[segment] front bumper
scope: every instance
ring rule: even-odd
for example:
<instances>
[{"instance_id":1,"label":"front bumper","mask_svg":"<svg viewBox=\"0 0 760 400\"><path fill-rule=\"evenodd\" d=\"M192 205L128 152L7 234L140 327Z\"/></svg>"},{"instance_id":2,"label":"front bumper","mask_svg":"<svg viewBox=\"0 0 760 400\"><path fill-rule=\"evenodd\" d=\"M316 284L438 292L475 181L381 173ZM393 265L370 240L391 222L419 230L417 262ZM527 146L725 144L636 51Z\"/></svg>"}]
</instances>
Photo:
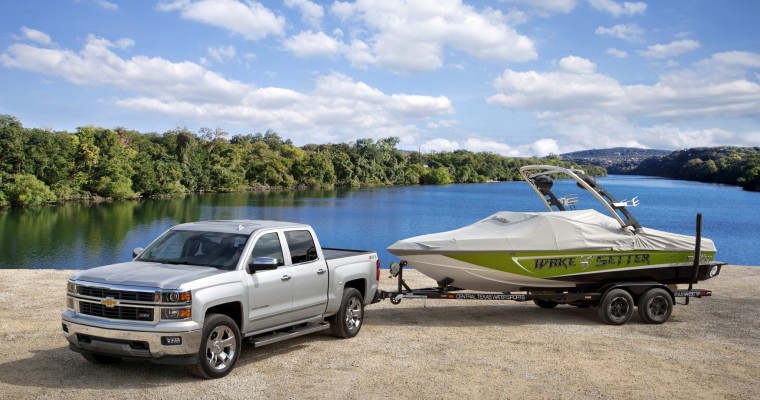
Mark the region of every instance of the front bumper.
<instances>
[{"instance_id":1,"label":"front bumper","mask_svg":"<svg viewBox=\"0 0 760 400\"><path fill-rule=\"evenodd\" d=\"M79 353L88 352L119 357L148 359L158 363L181 364L191 364L197 362L202 332L198 330L179 332L156 332L108 329L78 323L64 317L62 323L64 337L68 340L70 349ZM167 338L173 338L173 343L179 340L178 344L168 344Z\"/></svg>"}]
</instances>

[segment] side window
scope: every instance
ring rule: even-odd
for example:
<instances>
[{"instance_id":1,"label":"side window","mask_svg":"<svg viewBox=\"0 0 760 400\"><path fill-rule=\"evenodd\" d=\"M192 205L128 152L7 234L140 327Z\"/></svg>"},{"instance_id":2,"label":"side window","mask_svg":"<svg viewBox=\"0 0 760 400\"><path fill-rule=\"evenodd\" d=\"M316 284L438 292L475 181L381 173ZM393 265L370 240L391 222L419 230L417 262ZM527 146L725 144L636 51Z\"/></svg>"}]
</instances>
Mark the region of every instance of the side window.
<instances>
[{"instance_id":1,"label":"side window","mask_svg":"<svg viewBox=\"0 0 760 400\"><path fill-rule=\"evenodd\" d=\"M277 259L279 266L284 265L284 259L279 238L276 232L273 232L262 235L257 241L252 251L252 254L249 263L259 257L265 257Z\"/></svg>"},{"instance_id":2,"label":"side window","mask_svg":"<svg viewBox=\"0 0 760 400\"><path fill-rule=\"evenodd\" d=\"M290 251L292 263L295 264L312 261L317 259L317 253L315 244L310 232L306 230L296 230L294 231L288 231L284 232L287 243Z\"/></svg>"}]
</instances>

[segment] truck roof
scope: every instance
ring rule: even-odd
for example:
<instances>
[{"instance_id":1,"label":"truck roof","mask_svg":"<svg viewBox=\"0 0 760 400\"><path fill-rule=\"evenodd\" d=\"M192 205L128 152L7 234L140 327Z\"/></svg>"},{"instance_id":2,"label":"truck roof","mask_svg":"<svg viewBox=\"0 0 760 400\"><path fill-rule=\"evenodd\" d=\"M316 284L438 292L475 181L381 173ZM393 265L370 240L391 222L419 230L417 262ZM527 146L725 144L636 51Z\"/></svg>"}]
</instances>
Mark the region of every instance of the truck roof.
<instances>
[{"instance_id":1,"label":"truck roof","mask_svg":"<svg viewBox=\"0 0 760 400\"><path fill-rule=\"evenodd\" d=\"M310 228L309 225L297 223L281 221L261 220L212 220L208 221L202 221L179 224L171 229L178 230L207 231L236 233L249 235L254 232L261 229L280 228Z\"/></svg>"}]
</instances>

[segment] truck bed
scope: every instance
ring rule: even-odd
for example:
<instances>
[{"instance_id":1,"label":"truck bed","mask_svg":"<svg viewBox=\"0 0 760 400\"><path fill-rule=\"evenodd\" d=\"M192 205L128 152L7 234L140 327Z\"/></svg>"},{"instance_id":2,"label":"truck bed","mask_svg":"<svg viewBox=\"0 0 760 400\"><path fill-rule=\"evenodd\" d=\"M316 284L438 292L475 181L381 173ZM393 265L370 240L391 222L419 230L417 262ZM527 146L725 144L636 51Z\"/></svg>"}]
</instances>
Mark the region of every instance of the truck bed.
<instances>
[{"instance_id":1,"label":"truck bed","mask_svg":"<svg viewBox=\"0 0 760 400\"><path fill-rule=\"evenodd\" d=\"M372 254L372 251L360 250L347 249L331 248L324 248L323 246L322 250L326 260L333 260L353 256L364 254Z\"/></svg>"}]
</instances>

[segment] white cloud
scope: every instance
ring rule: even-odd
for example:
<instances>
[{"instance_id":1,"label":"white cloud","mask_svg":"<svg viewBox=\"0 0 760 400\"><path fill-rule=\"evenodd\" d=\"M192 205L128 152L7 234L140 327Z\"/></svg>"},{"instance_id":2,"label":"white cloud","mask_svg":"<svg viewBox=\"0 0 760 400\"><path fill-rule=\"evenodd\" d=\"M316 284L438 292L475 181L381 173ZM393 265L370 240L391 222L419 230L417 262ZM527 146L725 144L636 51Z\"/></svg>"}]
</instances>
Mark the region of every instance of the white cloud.
<instances>
[{"instance_id":1,"label":"white cloud","mask_svg":"<svg viewBox=\"0 0 760 400\"><path fill-rule=\"evenodd\" d=\"M52 43L52 41L49 35L41 31L25 27L21 27L22 38L24 39L39 43L44 45L48 45Z\"/></svg>"},{"instance_id":2,"label":"white cloud","mask_svg":"<svg viewBox=\"0 0 760 400\"><path fill-rule=\"evenodd\" d=\"M109 10L118 10L119 6L116 4L112 2L104 0L96 0L96 4L102 8Z\"/></svg>"},{"instance_id":3,"label":"white cloud","mask_svg":"<svg viewBox=\"0 0 760 400\"><path fill-rule=\"evenodd\" d=\"M322 6L308 0L285 0L285 5L289 8L296 8L301 12L303 21L310 26L314 28L319 28L324 14L324 10Z\"/></svg>"},{"instance_id":4,"label":"white cloud","mask_svg":"<svg viewBox=\"0 0 760 400\"><path fill-rule=\"evenodd\" d=\"M643 29L636 24L619 24L608 28L600 26L596 28L595 33L601 36L610 36L631 42L637 42L642 40L645 33L644 29Z\"/></svg>"},{"instance_id":5,"label":"white cloud","mask_svg":"<svg viewBox=\"0 0 760 400\"><path fill-rule=\"evenodd\" d=\"M622 4L612 0L588 0L589 3L594 9L608 13L615 17L619 17L620 15L630 16L638 14L644 14L647 8L647 4L642 2L623 2Z\"/></svg>"},{"instance_id":6,"label":"white cloud","mask_svg":"<svg viewBox=\"0 0 760 400\"><path fill-rule=\"evenodd\" d=\"M437 138L435 139L429 140L419 146L420 150L425 153L432 152L449 152L454 151L460 149L459 143L443 138Z\"/></svg>"},{"instance_id":7,"label":"white cloud","mask_svg":"<svg viewBox=\"0 0 760 400\"><path fill-rule=\"evenodd\" d=\"M359 132L365 137L416 136L420 130L416 124L425 125L429 120L454 113L454 109L449 99L443 96L430 96L402 93L387 93L344 75L335 73L316 77L313 90L301 92L286 88L272 87L258 87L254 84L228 79L195 63L187 62L174 62L157 57L136 56L126 59L114 53L115 43L105 39L89 36L83 49L78 52L65 49L45 49L21 43L11 45L0 57L0 64L6 67L25 69L60 78L77 85L117 88L133 95L112 100L119 107L162 114L175 118L202 121L212 121L221 126L233 125L287 131L289 137L306 142L323 141L349 141ZM220 55L225 52L229 55L234 49L222 48Z\"/></svg>"},{"instance_id":8,"label":"white cloud","mask_svg":"<svg viewBox=\"0 0 760 400\"><path fill-rule=\"evenodd\" d=\"M275 14L260 3L253 1L242 2L235 0L201 0L197 1L185 0L177 0L159 3L158 9L165 12L178 11L183 18L230 30L242 35L245 39L256 40L269 35L282 35L284 31L285 19Z\"/></svg>"},{"instance_id":9,"label":"white cloud","mask_svg":"<svg viewBox=\"0 0 760 400\"><path fill-rule=\"evenodd\" d=\"M236 56L236 48L232 45L224 46L220 46L214 47L210 47L207 49L209 56L215 60L220 63L232 58Z\"/></svg>"},{"instance_id":10,"label":"white cloud","mask_svg":"<svg viewBox=\"0 0 760 400\"><path fill-rule=\"evenodd\" d=\"M327 35L323 32L319 32L315 33L311 31L302 32L283 41L284 48L299 57L330 56L338 54L345 45Z\"/></svg>"},{"instance_id":11,"label":"white cloud","mask_svg":"<svg viewBox=\"0 0 760 400\"><path fill-rule=\"evenodd\" d=\"M444 48L449 47L478 58L511 61L528 61L537 57L533 42L527 37L519 34L505 22L505 17L500 11L489 9L478 12L471 6L463 4L460 0L443 0L429 3L390 0L382 2L360 1L355 3L335 2L330 11L338 17L345 20L349 19L363 23L366 29L353 32L353 38L366 46L366 51L350 53L362 57L351 57L351 61L357 64L361 61L372 62L399 72L409 72L433 70L442 67L444 62Z\"/></svg>"},{"instance_id":12,"label":"white cloud","mask_svg":"<svg viewBox=\"0 0 760 400\"><path fill-rule=\"evenodd\" d=\"M512 3L520 4L530 8L536 11L541 15L545 15L561 13L568 13L574 9L577 3L577 0L507 0L507 2Z\"/></svg>"},{"instance_id":13,"label":"white cloud","mask_svg":"<svg viewBox=\"0 0 760 400\"><path fill-rule=\"evenodd\" d=\"M664 74L652 85L624 85L611 77L582 66L587 64L579 57L567 57L561 61L557 71L544 73L533 71L520 72L508 69L493 82L497 92L486 100L490 103L510 109L530 111L551 131L568 138L572 143L589 147L624 146L673 148L713 145L726 142L729 134L718 121L728 118L733 121L760 119L760 87L756 75L760 65L760 54L744 52L718 53L691 66ZM732 142L747 142L737 133L733 133Z\"/></svg>"},{"instance_id":14,"label":"white cloud","mask_svg":"<svg viewBox=\"0 0 760 400\"><path fill-rule=\"evenodd\" d=\"M574 74L590 74L594 73L596 69L596 65L592 62L584 58L575 56L568 56L563 58L559 61L559 65L560 69L566 72Z\"/></svg>"},{"instance_id":15,"label":"white cloud","mask_svg":"<svg viewBox=\"0 0 760 400\"><path fill-rule=\"evenodd\" d=\"M646 58L655 59L664 59L672 57L698 49L700 46L699 42L694 40L677 40L667 44L657 44L648 46L647 50L643 51L638 51L640 55Z\"/></svg>"},{"instance_id":16,"label":"white cloud","mask_svg":"<svg viewBox=\"0 0 760 400\"><path fill-rule=\"evenodd\" d=\"M609 48L607 49L606 49L605 53L613 57L622 59L628 57L628 53L625 51L613 48Z\"/></svg>"}]
</instances>

